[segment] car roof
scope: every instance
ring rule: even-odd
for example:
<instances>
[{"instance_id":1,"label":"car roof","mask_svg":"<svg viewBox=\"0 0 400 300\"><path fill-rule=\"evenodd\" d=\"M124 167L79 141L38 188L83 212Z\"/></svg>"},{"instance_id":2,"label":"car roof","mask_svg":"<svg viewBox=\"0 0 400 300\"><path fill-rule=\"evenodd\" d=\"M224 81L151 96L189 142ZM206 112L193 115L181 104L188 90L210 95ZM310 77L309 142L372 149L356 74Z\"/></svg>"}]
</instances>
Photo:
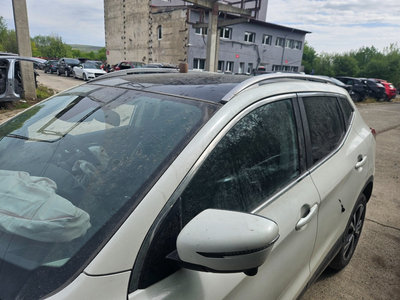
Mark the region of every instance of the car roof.
<instances>
[{"instance_id":1,"label":"car roof","mask_svg":"<svg viewBox=\"0 0 400 300\"><path fill-rule=\"evenodd\" d=\"M236 75L208 72L191 71L188 73L180 73L174 69L139 68L119 71L107 74L90 81L90 84L127 88L159 93L215 102L224 104L241 92L252 87L276 82L287 81L311 81L315 83L336 86L336 85L331 79L312 75L281 73L266 74L257 76L240 75ZM296 84L298 91L307 90L307 87L301 88ZM317 85L313 85L313 90L318 90ZM325 90L320 85L319 90Z\"/></svg>"}]
</instances>

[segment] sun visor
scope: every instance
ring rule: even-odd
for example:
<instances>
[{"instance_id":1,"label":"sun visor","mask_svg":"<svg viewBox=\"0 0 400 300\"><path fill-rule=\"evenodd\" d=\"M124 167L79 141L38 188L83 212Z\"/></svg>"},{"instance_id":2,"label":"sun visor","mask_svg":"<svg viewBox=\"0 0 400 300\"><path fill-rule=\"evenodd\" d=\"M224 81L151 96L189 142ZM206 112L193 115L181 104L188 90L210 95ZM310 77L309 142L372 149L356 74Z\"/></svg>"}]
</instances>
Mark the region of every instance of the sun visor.
<instances>
[{"instance_id":1,"label":"sun visor","mask_svg":"<svg viewBox=\"0 0 400 300\"><path fill-rule=\"evenodd\" d=\"M56 194L57 185L53 180L43 177L30 176L28 172L16 171L0 170L0 231L43 242L67 242L84 235L90 227L90 216L83 210L75 206L68 200Z\"/></svg>"}]
</instances>

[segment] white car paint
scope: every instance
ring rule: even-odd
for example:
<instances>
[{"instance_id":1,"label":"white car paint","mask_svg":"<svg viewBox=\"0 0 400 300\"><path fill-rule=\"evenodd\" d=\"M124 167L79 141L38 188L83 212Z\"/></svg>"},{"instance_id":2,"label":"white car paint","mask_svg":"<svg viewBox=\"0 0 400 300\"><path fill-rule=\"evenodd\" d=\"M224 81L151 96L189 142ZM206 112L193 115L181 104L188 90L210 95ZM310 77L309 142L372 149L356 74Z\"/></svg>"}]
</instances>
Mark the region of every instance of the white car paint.
<instances>
[{"instance_id":1,"label":"white car paint","mask_svg":"<svg viewBox=\"0 0 400 300\"><path fill-rule=\"evenodd\" d=\"M280 238L274 245L266 261L259 269L257 275L250 277L242 273L224 274L200 272L183 268L169 276L145 289L137 289L128 295L128 286L132 270L143 242L157 216L188 174L195 172L203 160L229 130L247 113L264 104L296 96L295 93L310 92L330 93L345 96L351 101L347 93L342 89L335 86L311 82L300 82L290 81L256 86L239 93L223 106L200 130L159 179L131 214L80 275L69 284L50 297L50 299L118 299L140 300L149 299L294 299L300 294L327 253L344 229L355 201L365 182L374 172L373 165L374 151L371 145L375 142L368 128L356 110L351 126L351 130L343 142L326 161L295 179L282 190L271 196L252 213L269 218L278 224ZM304 227L295 229L307 209L315 209L316 213L308 220ZM367 164L361 169L354 169L359 154L368 156ZM346 211L341 214L338 199L341 199Z\"/></svg>"},{"instance_id":2,"label":"white car paint","mask_svg":"<svg viewBox=\"0 0 400 300\"><path fill-rule=\"evenodd\" d=\"M73 69L75 79L76 78L87 80L93 79L99 76L106 74L107 73L103 70L102 69L88 68L85 67L84 64L80 64L82 65L76 66Z\"/></svg>"}]
</instances>

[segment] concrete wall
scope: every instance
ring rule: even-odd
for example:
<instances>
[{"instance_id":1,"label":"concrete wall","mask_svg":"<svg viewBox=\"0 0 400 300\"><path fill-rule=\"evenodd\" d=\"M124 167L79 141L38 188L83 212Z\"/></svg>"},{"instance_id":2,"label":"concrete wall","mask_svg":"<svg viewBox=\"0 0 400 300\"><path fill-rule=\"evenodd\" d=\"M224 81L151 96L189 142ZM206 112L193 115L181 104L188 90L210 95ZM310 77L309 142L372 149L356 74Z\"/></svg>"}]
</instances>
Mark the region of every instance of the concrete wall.
<instances>
[{"instance_id":1,"label":"concrete wall","mask_svg":"<svg viewBox=\"0 0 400 300\"><path fill-rule=\"evenodd\" d=\"M149 20L151 0L104 0L105 22L105 32L107 56L108 63L115 64L123 60L142 61L147 63L149 54L149 49L148 42L151 29Z\"/></svg>"},{"instance_id":2,"label":"concrete wall","mask_svg":"<svg viewBox=\"0 0 400 300\"><path fill-rule=\"evenodd\" d=\"M179 65L179 63L187 61L187 49L189 26L186 22L186 9L176 9L178 10L160 12L152 14L152 42L151 46L152 52L152 62L169 63ZM158 33L158 26L161 26L162 34L162 38L159 40Z\"/></svg>"}]
</instances>

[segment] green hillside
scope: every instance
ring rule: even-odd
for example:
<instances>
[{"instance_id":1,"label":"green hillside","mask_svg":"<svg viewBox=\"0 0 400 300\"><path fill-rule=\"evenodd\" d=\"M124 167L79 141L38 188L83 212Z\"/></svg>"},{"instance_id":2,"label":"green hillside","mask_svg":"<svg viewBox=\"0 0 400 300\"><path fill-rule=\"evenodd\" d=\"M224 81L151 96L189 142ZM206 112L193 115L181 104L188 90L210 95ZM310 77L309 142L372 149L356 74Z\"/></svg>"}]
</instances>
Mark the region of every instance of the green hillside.
<instances>
[{"instance_id":1,"label":"green hillside","mask_svg":"<svg viewBox=\"0 0 400 300\"><path fill-rule=\"evenodd\" d=\"M84 52L92 52L90 51L96 52L103 48L105 48L104 47L88 45L74 44L70 44L68 45L72 47L72 50L78 50Z\"/></svg>"}]
</instances>

